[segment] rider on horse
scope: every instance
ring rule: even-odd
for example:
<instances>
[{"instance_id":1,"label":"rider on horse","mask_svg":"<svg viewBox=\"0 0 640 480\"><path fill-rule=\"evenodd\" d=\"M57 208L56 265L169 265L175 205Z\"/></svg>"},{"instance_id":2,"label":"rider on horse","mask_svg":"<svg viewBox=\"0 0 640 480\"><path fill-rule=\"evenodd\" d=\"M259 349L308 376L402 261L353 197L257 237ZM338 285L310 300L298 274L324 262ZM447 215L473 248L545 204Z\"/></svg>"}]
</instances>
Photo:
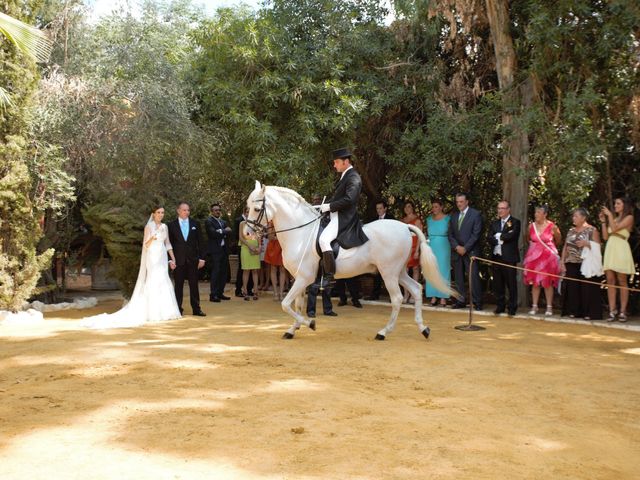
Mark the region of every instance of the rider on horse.
<instances>
[{"instance_id":1,"label":"rider on horse","mask_svg":"<svg viewBox=\"0 0 640 480\"><path fill-rule=\"evenodd\" d=\"M334 283L334 276L336 268L331 245L332 241L337 239L338 244L343 248L347 249L359 246L367 242L368 238L362 230L362 224L357 213L357 205L362 186L361 178L351 163L351 152L346 147L333 152L333 164L336 171L342 175L335 186L334 194L328 202L319 206L321 212L330 212L330 221L320 236L319 241L322 257L324 272L321 286L329 286Z\"/></svg>"}]
</instances>

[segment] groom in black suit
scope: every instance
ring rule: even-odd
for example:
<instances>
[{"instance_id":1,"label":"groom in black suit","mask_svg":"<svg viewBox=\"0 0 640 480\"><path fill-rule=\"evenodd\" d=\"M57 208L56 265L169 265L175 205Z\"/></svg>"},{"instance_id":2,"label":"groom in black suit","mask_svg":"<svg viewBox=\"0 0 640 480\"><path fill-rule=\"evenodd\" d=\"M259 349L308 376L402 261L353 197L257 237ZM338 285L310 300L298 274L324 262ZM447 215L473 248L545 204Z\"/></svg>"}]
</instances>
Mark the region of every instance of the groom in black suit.
<instances>
[{"instance_id":1,"label":"groom in black suit","mask_svg":"<svg viewBox=\"0 0 640 480\"><path fill-rule=\"evenodd\" d=\"M488 234L488 241L492 248L492 259L508 265L515 266L520 259L518 244L521 228L521 222L510 215L510 203L505 200L501 200L497 207L498 219L491 223ZM493 273L497 307L494 313L499 314L504 312L506 306L505 285L509 293L508 314L511 316L515 315L517 308L517 288L516 269L494 264Z\"/></svg>"},{"instance_id":2,"label":"groom in black suit","mask_svg":"<svg viewBox=\"0 0 640 480\"><path fill-rule=\"evenodd\" d=\"M188 203L180 202L177 209L178 218L168 224L169 239L172 246L176 261L169 264L174 271L175 290L176 300L182 314L183 287L185 279L189 280L190 300L194 316L207 316L200 308L198 284L198 270L204 266L206 261L202 259L201 238L200 227L197 221L190 219L190 208Z\"/></svg>"},{"instance_id":3,"label":"groom in black suit","mask_svg":"<svg viewBox=\"0 0 640 480\"><path fill-rule=\"evenodd\" d=\"M452 257L454 265L454 273L457 289L462 299L454 304L451 308L465 308L466 302L465 278L469 274L471 256L480 256L480 238L483 220L479 211L470 207L467 193L458 193L455 198L458 211L453 215L450 221L448 237L452 250ZM474 262L471 274L471 285L473 306L477 310L482 310L482 289L479 275L478 262Z\"/></svg>"}]
</instances>

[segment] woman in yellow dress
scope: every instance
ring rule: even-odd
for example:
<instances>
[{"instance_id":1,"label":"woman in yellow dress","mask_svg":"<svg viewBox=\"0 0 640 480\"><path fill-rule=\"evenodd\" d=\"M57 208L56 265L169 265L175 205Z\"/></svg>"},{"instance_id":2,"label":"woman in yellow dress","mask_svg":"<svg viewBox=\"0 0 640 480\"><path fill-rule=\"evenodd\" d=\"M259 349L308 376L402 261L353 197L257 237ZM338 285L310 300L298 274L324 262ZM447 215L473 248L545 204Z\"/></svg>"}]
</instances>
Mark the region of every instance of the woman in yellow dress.
<instances>
[{"instance_id":1,"label":"woman in yellow dress","mask_svg":"<svg viewBox=\"0 0 640 480\"><path fill-rule=\"evenodd\" d=\"M615 321L616 317L621 322L627 322L626 311L630 292L626 289L629 276L633 277L636 269L628 239L634 224L633 206L628 198L616 198L614 202L614 210L616 217L607 207L603 207L599 216L601 224L602 236L606 242L603 264L608 284L614 285L618 284L621 288L608 288L609 322ZM616 293L620 289L620 312L616 311Z\"/></svg>"}]
</instances>

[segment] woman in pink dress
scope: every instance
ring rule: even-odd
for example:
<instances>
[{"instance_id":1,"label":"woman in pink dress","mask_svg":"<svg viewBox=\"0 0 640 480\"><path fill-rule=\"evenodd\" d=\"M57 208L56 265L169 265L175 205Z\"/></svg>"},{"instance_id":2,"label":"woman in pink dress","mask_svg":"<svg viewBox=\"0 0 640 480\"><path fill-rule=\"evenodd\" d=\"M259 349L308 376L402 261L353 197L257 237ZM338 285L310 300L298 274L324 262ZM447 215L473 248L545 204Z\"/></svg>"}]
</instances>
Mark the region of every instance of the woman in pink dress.
<instances>
[{"instance_id":1,"label":"woman in pink dress","mask_svg":"<svg viewBox=\"0 0 640 480\"><path fill-rule=\"evenodd\" d=\"M544 288L546 301L546 310L545 315L553 315L553 289L558 286L559 278L545 275L547 273L555 275L559 275L559 257L556 245L561 243L561 234L557 226L547 219L548 207L544 205L535 207L534 222L530 223L528 239L529 246L523 262L525 268L545 273L539 273L525 271L523 276L525 285L532 285L532 296L533 304L529 314L536 315L541 288Z\"/></svg>"}]
</instances>

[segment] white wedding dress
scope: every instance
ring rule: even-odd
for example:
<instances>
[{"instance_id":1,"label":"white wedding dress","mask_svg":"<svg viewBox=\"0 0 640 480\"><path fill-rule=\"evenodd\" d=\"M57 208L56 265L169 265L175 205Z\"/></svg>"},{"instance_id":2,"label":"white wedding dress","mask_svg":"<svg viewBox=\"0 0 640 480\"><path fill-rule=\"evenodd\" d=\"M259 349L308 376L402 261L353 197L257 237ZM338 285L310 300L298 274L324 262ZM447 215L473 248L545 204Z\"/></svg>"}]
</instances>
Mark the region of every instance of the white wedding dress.
<instances>
[{"instance_id":1,"label":"white wedding dress","mask_svg":"<svg viewBox=\"0 0 640 480\"><path fill-rule=\"evenodd\" d=\"M173 285L169 277L168 271L167 252L172 249L168 236L168 229L166 224L157 224L150 219L145 227L139 274L134 290L129 302L120 310L111 314L101 314L83 319L80 325L90 328L101 329L131 327L139 326L144 324L176 319L181 317L175 296ZM156 238L149 245L145 246L155 234Z\"/></svg>"}]
</instances>

